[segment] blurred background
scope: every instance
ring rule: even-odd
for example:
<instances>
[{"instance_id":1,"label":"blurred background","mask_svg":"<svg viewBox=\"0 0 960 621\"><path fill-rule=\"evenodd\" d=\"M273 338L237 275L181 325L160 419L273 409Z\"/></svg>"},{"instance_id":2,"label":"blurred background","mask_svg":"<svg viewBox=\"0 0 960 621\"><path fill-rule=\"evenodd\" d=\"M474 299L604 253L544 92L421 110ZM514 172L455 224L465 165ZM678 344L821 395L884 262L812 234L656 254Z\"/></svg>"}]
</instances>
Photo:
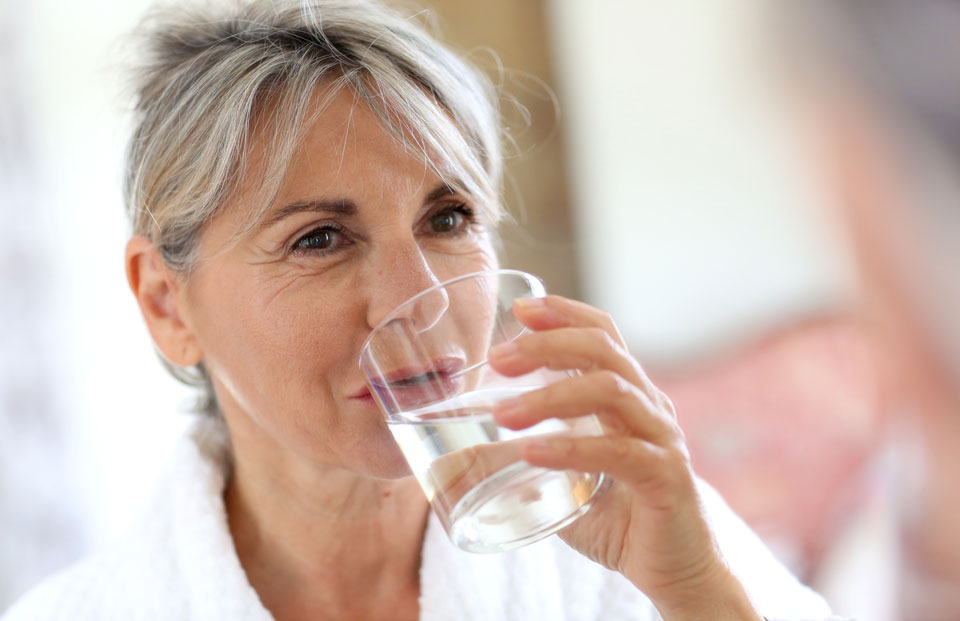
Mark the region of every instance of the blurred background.
<instances>
[{"instance_id":1,"label":"blurred background","mask_svg":"<svg viewBox=\"0 0 960 621\"><path fill-rule=\"evenodd\" d=\"M929 256L926 267L885 261L883 238L862 232L865 222L900 222L882 210L912 193L894 160L909 124L891 110L888 89L878 88L861 38L862 15L838 13L813 1L802 12L774 0L590 0L423 0L439 36L488 71L504 92L503 108L512 137L506 199L515 221L503 230L504 264L540 274L553 292L583 299L612 313L636 355L676 404L697 468L803 580L823 592L838 613L872 620L960 618L955 600L930 598L960 575L960 554L913 536L906 523L929 535L949 531L951 502L926 484L932 468L948 479L952 463L918 459L931 435L952 446L953 422L916 425L896 364L913 361L889 343L891 333L929 343L958 325L949 313L892 315L890 300L918 300L916 292L891 286L884 277L926 269L935 279L918 285L948 296L960 263L955 254ZM127 233L120 192L123 149L129 130L123 70L127 58L123 39L151 3L144 0L97 0L81 3L0 0L0 490L0 611L39 579L118 537L146 497L188 415L191 393L163 373L126 284L121 260ZM947 43L960 39L956 24L923 8L958 4L925 0L912 5L909 27L892 49L909 49L935 31ZM909 161L921 171L949 171L951 159L935 148L911 149ZM940 189L923 200L956 204L949 172L923 184ZM944 248L960 243L960 227L949 217L930 229L945 235ZM922 57L902 70L944 86L935 68L923 73ZM918 390L928 397L957 379L948 373ZM945 397L929 410L948 413L955 404ZM903 614L904 606L926 599L928 608ZM929 308L951 308L951 300L930 301ZM942 360L924 348L916 360ZM933 378L936 369L910 362ZM886 57L876 66L900 68ZM917 333L901 326L916 319Z\"/></svg>"}]
</instances>

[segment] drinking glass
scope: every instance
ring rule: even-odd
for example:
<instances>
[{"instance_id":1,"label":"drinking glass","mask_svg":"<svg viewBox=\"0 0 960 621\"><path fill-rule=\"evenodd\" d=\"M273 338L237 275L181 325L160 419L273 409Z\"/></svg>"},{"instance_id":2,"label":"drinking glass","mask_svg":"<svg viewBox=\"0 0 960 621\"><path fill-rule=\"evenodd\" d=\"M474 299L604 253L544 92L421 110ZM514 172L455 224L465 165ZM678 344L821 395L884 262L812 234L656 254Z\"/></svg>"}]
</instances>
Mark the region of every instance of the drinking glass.
<instances>
[{"instance_id":1,"label":"drinking glass","mask_svg":"<svg viewBox=\"0 0 960 621\"><path fill-rule=\"evenodd\" d=\"M514 340L528 330L511 312L516 298L546 296L542 282L530 274L513 270L494 270L463 275L427 289L400 305L373 330L362 348L360 364L372 394L386 418L387 425L453 543L470 552L499 552L531 543L562 529L588 510L605 480L603 474L533 467L521 458L520 447L535 436L578 436L603 434L597 417L592 414L572 419L548 419L524 430L510 430L498 425L491 414L496 403L569 377L574 371L559 371L541 368L516 378L497 373L486 361L489 348Z\"/></svg>"}]
</instances>

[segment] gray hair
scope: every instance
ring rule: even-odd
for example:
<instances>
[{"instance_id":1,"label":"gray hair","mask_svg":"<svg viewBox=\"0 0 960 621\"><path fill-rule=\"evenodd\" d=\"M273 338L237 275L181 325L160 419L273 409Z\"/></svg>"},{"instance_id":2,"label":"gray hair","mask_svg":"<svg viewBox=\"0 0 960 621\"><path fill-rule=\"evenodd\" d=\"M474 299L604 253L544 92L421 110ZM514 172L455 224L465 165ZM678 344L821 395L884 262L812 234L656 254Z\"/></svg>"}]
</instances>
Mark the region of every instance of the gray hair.
<instances>
[{"instance_id":1,"label":"gray hair","mask_svg":"<svg viewBox=\"0 0 960 621\"><path fill-rule=\"evenodd\" d=\"M206 223L236 195L241 181L251 173L247 155L253 125L266 132L274 152L258 180L253 209L235 239L239 239L262 219L276 194L290 160L310 120L323 111L310 106L318 86L323 82L325 103L344 88L352 89L396 138L437 173L446 184L470 198L490 225L501 219L502 149L497 97L491 84L479 71L443 47L413 20L371 0L233 0L216 6L155 8L136 34L144 49L143 64L134 70L136 94L135 129L128 151L124 197L134 233L148 237L157 245L167 266L186 274L195 265L197 244ZM217 412L215 395L202 363L191 370L164 363L176 378L205 390L199 410Z\"/></svg>"}]
</instances>

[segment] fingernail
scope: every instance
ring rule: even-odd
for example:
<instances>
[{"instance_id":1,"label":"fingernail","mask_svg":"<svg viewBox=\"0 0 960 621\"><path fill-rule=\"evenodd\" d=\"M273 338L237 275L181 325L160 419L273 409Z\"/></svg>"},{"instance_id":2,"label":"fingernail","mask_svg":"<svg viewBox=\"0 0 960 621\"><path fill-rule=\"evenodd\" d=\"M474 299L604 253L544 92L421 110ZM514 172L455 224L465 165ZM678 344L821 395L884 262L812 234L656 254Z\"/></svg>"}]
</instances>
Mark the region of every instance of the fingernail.
<instances>
[{"instance_id":1,"label":"fingernail","mask_svg":"<svg viewBox=\"0 0 960 621\"><path fill-rule=\"evenodd\" d=\"M508 342L497 345L489 351L489 358L503 359L508 358L516 354L519 350L519 348L515 342Z\"/></svg>"},{"instance_id":2,"label":"fingernail","mask_svg":"<svg viewBox=\"0 0 960 621\"><path fill-rule=\"evenodd\" d=\"M510 417L520 412L524 409L524 400L520 397L515 397L511 398L505 399L496 404L494 408L495 415L504 416Z\"/></svg>"},{"instance_id":3,"label":"fingernail","mask_svg":"<svg viewBox=\"0 0 960 621\"><path fill-rule=\"evenodd\" d=\"M530 310L540 309L545 307L545 303L543 298L535 297L529 298L519 298L514 301L521 309Z\"/></svg>"}]
</instances>

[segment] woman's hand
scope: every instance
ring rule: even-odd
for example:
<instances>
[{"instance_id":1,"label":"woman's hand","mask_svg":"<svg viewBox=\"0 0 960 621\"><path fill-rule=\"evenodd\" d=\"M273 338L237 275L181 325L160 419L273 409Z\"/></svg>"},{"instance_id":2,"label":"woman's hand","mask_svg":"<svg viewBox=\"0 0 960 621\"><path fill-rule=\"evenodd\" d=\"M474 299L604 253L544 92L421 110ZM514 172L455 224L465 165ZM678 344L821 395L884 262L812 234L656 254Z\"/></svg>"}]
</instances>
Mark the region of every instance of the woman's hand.
<instances>
[{"instance_id":1,"label":"woman's hand","mask_svg":"<svg viewBox=\"0 0 960 621\"><path fill-rule=\"evenodd\" d=\"M490 363L500 373L509 376L522 375L537 368L578 369L583 373L500 404L493 414L502 426L520 430L548 418L569 418L595 413L605 427L605 436L532 440L522 451L525 461L542 467L607 473L613 483L589 512L559 534L568 544L589 558L623 574L651 599L665 618L760 619L741 586L726 566L705 519L683 435L670 400L652 384L636 361L630 355L616 326L606 313L582 303L557 296L519 300L513 312L533 332L491 350Z\"/></svg>"}]
</instances>

